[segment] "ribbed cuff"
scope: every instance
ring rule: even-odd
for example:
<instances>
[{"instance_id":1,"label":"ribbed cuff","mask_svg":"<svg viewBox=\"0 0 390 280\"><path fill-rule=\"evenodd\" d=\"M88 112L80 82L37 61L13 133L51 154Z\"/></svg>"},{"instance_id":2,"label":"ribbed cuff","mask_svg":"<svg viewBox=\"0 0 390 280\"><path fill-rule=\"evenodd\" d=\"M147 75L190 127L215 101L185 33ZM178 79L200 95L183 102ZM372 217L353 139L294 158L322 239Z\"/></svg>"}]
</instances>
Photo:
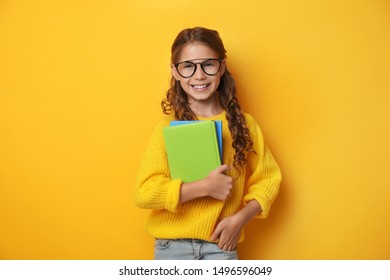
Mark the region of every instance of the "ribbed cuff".
<instances>
[{"instance_id":1,"label":"ribbed cuff","mask_svg":"<svg viewBox=\"0 0 390 280\"><path fill-rule=\"evenodd\" d=\"M245 207L247 205L249 201L254 200L258 202L261 208L261 212L254 216L254 218L265 218L267 217L269 212L270 204L268 201L263 198L253 194L249 194L244 197L243 205L244 203Z\"/></svg>"},{"instance_id":2,"label":"ribbed cuff","mask_svg":"<svg viewBox=\"0 0 390 280\"><path fill-rule=\"evenodd\" d=\"M172 180L172 183L168 190L166 204L165 208L169 211L172 212L176 212L178 208L180 199L180 191L182 183L182 180L178 179L174 180Z\"/></svg>"}]
</instances>

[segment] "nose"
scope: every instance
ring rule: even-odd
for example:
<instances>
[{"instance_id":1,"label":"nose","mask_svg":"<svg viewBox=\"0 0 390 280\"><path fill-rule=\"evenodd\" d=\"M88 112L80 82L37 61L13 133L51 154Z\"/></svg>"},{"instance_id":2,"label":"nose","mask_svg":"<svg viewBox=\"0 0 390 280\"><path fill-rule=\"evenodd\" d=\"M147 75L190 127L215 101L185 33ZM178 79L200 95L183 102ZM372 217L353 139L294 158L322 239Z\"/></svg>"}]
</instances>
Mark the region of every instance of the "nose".
<instances>
[{"instance_id":1,"label":"nose","mask_svg":"<svg viewBox=\"0 0 390 280\"><path fill-rule=\"evenodd\" d=\"M195 79L200 80L204 79L205 78L205 74L200 64L197 64L197 67L195 72L193 76Z\"/></svg>"}]
</instances>

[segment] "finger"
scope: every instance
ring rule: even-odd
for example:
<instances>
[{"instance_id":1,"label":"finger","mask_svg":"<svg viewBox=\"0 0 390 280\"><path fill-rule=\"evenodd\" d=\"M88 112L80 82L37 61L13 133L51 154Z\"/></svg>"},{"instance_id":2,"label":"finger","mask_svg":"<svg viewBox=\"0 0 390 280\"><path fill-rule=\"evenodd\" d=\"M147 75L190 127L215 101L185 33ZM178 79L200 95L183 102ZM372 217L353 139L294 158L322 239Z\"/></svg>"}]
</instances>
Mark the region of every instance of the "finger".
<instances>
[{"instance_id":1,"label":"finger","mask_svg":"<svg viewBox=\"0 0 390 280\"><path fill-rule=\"evenodd\" d=\"M236 245L235 244L231 244L229 247L229 251L235 251L236 249Z\"/></svg>"},{"instance_id":2,"label":"finger","mask_svg":"<svg viewBox=\"0 0 390 280\"><path fill-rule=\"evenodd\" d=\"M223 244L225 245L221 245L220 248L224 251L233 251L235 250L235 246L233 245Z\"/></svg>"},{"instance_id":3,"label":"finger","mask_svg":"<svg viewBox=\"0 0 390 280\"><path fill-rule=\"evenodd\" d=\"M226 251L226 244L223 242L219 241L218 246L221 250Z\"/></svg>"},{"instance_id":4,"label":"finger","mask_svg":"<svg viewBox=\"0 0 390 280\"><path fill-rule=\"evenodd\" d=\"M224 250L227 251L234 251L235 249L235 245L231 243L228 243L224 245Z\"/></svg>"},{"instance_id":5,"label":"finger","mask_svg":"<svg viewBox=\"0 0 390 280\"><path fill-rule=\"evenodd\" d=\"M219 173L221 174L231 169L231 167L225 164L223 165L222 165L217 168L218 172Z\"/></svg>"},{"instance_id":6,"label":"finger","mask_svg":"<svg viewBox=\"0 0 390 280\"><path fill-rule=\"evenodd\" d=\"M228 247L229 243L225 236L224 236L223 232L222 232L219 237L218 246L221 249L225 251L228 251Z\"/></svg>"},{"instance_id":7,"label":"finger","mask_svg":"<svg viewBox=\"0 0 390 280\"><path fill-rule=\"evenodd\" d=\"M213 241L217 241L223 229L222 228L220 225L218 225L213 233L210 238Z\"/></svg>"}]
</instances>

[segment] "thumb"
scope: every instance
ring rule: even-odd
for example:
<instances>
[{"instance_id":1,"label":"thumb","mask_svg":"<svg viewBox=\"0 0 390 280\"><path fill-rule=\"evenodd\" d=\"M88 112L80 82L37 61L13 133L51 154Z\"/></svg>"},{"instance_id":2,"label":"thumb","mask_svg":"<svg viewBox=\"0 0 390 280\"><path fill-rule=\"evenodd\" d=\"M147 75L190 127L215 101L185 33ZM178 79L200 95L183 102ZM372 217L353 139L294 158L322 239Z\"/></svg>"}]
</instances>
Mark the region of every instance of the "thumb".
<instances>
[{"instance_id":1,"label":"thumb","mask_svg":"<svg viewBox=\"0 0 390 280\"><path fill-rule=\"evenodd\" d=\"M217 241L221 233L222 233L223 227L219 226L221 225L219 223L218 225L214 231L210 238L211 241Z\"/></svg>"},{"instance_id":2,"label":"thumb","mask_svg":"<svg viewBox=\"0 0 390 280\"><path fill-rule=\"evenodd\" d=\"M232 168L225 164L222 165L216 168L217 173L220 173L221 174L231 169Z\"/></svg>"}]
</instances>

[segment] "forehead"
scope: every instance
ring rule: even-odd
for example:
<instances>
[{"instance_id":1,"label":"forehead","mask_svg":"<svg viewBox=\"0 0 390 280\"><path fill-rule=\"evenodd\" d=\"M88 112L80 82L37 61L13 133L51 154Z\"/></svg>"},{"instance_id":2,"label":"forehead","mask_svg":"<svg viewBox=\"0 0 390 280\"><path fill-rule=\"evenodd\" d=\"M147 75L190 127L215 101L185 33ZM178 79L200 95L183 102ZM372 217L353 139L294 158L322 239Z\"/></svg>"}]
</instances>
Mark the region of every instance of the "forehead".
<instances>
[{"instance_id":1,"label":"forehead","mask_svg":"<svg viewBox=\"0 0 390 280\"><path fill-rule=\"evenodd\" d=\"M213 58L219 58L217 54L214 50L207 46L203 44L196 42L192 43L189 43L184 46L181 51L180 57L180 61L194 60L198 59Z\"/></svg>"}]
</instances>

